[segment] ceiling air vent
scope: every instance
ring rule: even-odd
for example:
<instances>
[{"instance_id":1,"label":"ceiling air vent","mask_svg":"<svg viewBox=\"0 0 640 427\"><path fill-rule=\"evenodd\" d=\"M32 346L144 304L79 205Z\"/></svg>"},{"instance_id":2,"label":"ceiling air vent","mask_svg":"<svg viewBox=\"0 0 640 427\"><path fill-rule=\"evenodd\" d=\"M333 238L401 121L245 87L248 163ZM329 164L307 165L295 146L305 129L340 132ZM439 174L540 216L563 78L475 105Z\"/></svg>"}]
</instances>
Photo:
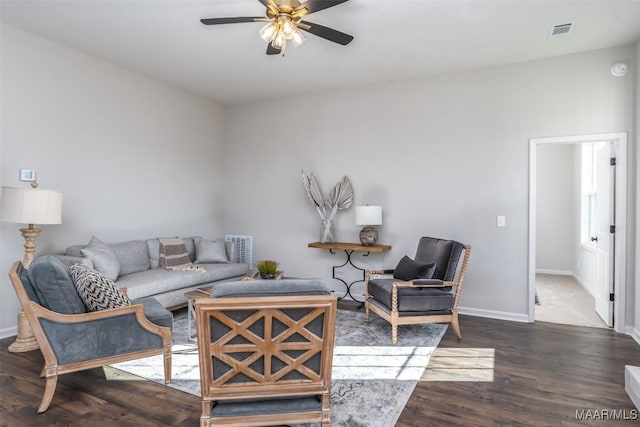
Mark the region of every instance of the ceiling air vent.
<instances>
[{"instance_id":1,"label":"ceiling air vent","mask_svg":"<svg viewBox=\"0 0 640 427\"><path fill-rule=\"evenodd\" d=\"M551 29L549 36L551 38L564 36L568 35L574 25L573 22L569 22L569 23L554 25Z\"/></svg>"}]
</instances>

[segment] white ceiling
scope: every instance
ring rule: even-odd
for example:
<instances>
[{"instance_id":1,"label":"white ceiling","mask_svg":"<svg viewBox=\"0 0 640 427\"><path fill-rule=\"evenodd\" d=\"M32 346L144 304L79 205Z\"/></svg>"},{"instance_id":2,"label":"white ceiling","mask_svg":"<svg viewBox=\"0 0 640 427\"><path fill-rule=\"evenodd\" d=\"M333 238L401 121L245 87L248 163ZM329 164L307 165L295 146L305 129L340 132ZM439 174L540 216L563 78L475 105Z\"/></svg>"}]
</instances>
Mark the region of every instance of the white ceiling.
<instances>
[{"instance_id":1,"label":"white ceiling","mask_svg":"<svg viewBox=\"0 0 640 427\"><path fill-rule=\"evenodd\" d=\"M628 44L640 40L640 0L567 1L549 0L353 0L308 16L306 20L337 29L356 37L349 46L341 46L310 35L306 44L298 48L289 47L286 57L265 55L266 43L257 35L262 23L245 23L204 27L198 20L205 17L262 16L265 8L256 0L140 0L136 1L102 0L30 0L2 1L1 17L3 22L89 53L228 105L302 92L319 91L432 75ZM551 25L575 22L570 36L552 39L548 38Z\"/></svg>"}]
</instances>

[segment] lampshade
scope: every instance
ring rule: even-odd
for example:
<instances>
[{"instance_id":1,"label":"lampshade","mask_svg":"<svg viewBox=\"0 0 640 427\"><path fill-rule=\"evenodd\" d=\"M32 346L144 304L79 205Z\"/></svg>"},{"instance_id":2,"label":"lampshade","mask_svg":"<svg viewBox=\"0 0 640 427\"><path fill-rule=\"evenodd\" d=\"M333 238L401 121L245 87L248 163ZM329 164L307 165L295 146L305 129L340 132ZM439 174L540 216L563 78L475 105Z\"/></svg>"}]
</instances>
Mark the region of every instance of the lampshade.
<instances>
[{"instance_id":1,"label":"lampshade","mask_svg":"<svg viewBox=\"0 0 640 427\"><path fill-rule=\"evenodd\" d=\"M7 222L29 224L62 224L61 216L63 193L57 191L45 189L2 187L2 207L2 220Z\"/></svg>"},{"instance_id":2,"label":"lampshade","mask_svg":"<svg viewBox=\"0 0 640 427\"><path fill-rule=\"evenodd\" d=\"M370 206L356 206L356 225L382 225L382 211L381 206Z\"/></svg>"}]
</instances>

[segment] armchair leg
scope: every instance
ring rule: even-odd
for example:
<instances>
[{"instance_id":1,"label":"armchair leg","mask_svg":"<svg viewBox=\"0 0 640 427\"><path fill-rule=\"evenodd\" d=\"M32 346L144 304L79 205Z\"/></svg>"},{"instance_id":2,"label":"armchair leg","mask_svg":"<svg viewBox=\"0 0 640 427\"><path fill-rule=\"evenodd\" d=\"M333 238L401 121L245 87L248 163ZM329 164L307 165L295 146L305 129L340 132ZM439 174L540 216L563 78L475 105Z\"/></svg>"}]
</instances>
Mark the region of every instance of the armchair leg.
<instances>
[{"instance_id":1,"label":"armchair leg","mask_svg":"<svg viewBox=\"0 0 640 427\"><path fill-rule=\"evenodd\" d=\"M46 383L43 398L37 412L41 413L45 412L48 408L51 402L54 395L57 383L57 375L46 377Z\"/></svg>"},{"instance_id":2,"label":"armchair leg","mask_svg":"<svg viewBox=\"0 0 640 427\"><path fill-rule=\"evenodd\" d=\"M200 427L210 427L212 423L211 422L211 407L212 403L209 401L202 401L202 413L200 419Z\"/></svg>"},{"instance_id":3,"label":"armchair leg","mask_svg":"<svg viewBox=\"0 0 640 427\"><path fill-rule=\"evenodd\" d=\"M166 346L164 352L164 378L165 384L169 384L171 382L172 366L172 361L171 346Z\"/></svg>"},{"instance_id":4,"label":"armchair leg","mask_svg":"<svg viewBox=\"0 0 640 427\"><path fill-rule=\"evenodd\" d=\"M392 324L392 344L395 345L397 344L397 331L398 327L396 324Z\"/></svg>"},{"instance_id":5,"label":"armchair leg","mask_svg":"<svg viewBox=\"0 0 640 427\"><path fill-rule=\"evenodd\" d=\"M457 311L452 314L452 317L451 324L455 334L459 341L462 340L462 337L459 324Z\"/></svg>"},{"instance_id":6,"label":"armchair leg","mask_svg":"<svg viewBox=\"0 0 640 427\"><path fill-rule=\"evenodd\" d=\"M365 297L365 322L368 323L370 322L370 312L369 307L368 298Z\"/></svg>"}]
</instances>

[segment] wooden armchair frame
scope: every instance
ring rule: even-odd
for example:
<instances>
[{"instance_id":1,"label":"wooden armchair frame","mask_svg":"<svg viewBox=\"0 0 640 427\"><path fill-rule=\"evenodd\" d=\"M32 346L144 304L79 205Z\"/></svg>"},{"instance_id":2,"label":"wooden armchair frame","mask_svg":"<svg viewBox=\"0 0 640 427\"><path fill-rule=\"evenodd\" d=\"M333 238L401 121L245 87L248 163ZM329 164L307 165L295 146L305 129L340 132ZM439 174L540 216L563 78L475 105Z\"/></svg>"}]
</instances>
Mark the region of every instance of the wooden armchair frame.
<instances>
[{"instance_id":1,"label":"wooden armchair frame","mask_svg":"<svg viewBox=\"0 0 640 427\"><path fill-rule=\"evenodd\" d=\"M164 375L165 383L169 383L171 378L171 354L172 332L170 328L158 326L150 321L145 317L142 303L121 308L78 314L61 314L48 310L30 299L20 278L20 273L23 268L21 261L16 261L8 274L23 310L36 338L45 360L44 368L41 373L41 377L46 379L44 394L37 413L45 412L51 403L56 388L58 375L99 367L107 365L161 354L164 358ZM147 331L160 337L162 341L162 346L138 351L64 364L60 364L52 346L42 326L41 321L48 321L60 324L75 324L130 315L134 314L138 325Z\"/></svg>"},{"instance_id":2,"label":"wooden armchair frame","mask_svg":"<svg viewBox=\"0 0 640 427\"><path fill-rule=\"evenodd\" d=\"M391 311L386 311L377 305L369 303L369 299L372 298L368 290L369 282L372 275L385 275L392 274L395 270L371 270L366 272L365 279L365 321L370 322L370 312L374 312L379 316L389 322L392 326L392 342L395 346L397 342L397 329L399 325L431 323L451 323L458 340L462 339L458 318L458 307L464 279L469 260L471 249L470 245L463 245L464 251L464 255L459 273L456 281L445 281L435 284L420 284L419 281L398 281L394 280L392 284ZM398 288L402 287L413 287L417 288L426 287L451 287L455 288L455 292L450 314L440 314L413 316L401 316L398 310Z\"/></svg>"},{"instance_id":3,"label":"wooden armchair frame","mask_svg":"<svg viewBox=\"0 0 640 427\"><path fill-rule=\"evenodd\" d=\"M202 299L195 302L201 377L202 405L201 427L222 425L238 427L247 426L272 426L276 425L319 422L324 427L330 426L330 391L337 302L336 297L332 295L298 296L234 297ZM280 413L236 416L212 416L212 405L216 402L236 402L251 399L257 400L317 396L321 402L319 410L305 411L295 410ZM308 324L322 316L322 336L318 336L307 328ZM229 331L215 339L211 327L212 320L224 325ZM286 314L286 310L307 309L307 314L296 321ZM305 366L305 362L319 354L319 373ZM214 372L214 358L230 366L223 374ZM264 322L264 335L260 336L249 329L257 322ZM235 320L230 315L234 310L251 314L241 321ZM262 372L254 368L253 363L260 359L264 360ZM275 333L275 320L287 328L282 332ZM288 340L294 335L304 337L307 341ZM292 379L287 377L293 371L301 378ZM245 377L249 381L233 382L236 377ZM282 367L274 369L276 360ZM240 360L238 354L248 355ZM298 353L295 357L291 352Z\"/></svg>"}]
</instances>

